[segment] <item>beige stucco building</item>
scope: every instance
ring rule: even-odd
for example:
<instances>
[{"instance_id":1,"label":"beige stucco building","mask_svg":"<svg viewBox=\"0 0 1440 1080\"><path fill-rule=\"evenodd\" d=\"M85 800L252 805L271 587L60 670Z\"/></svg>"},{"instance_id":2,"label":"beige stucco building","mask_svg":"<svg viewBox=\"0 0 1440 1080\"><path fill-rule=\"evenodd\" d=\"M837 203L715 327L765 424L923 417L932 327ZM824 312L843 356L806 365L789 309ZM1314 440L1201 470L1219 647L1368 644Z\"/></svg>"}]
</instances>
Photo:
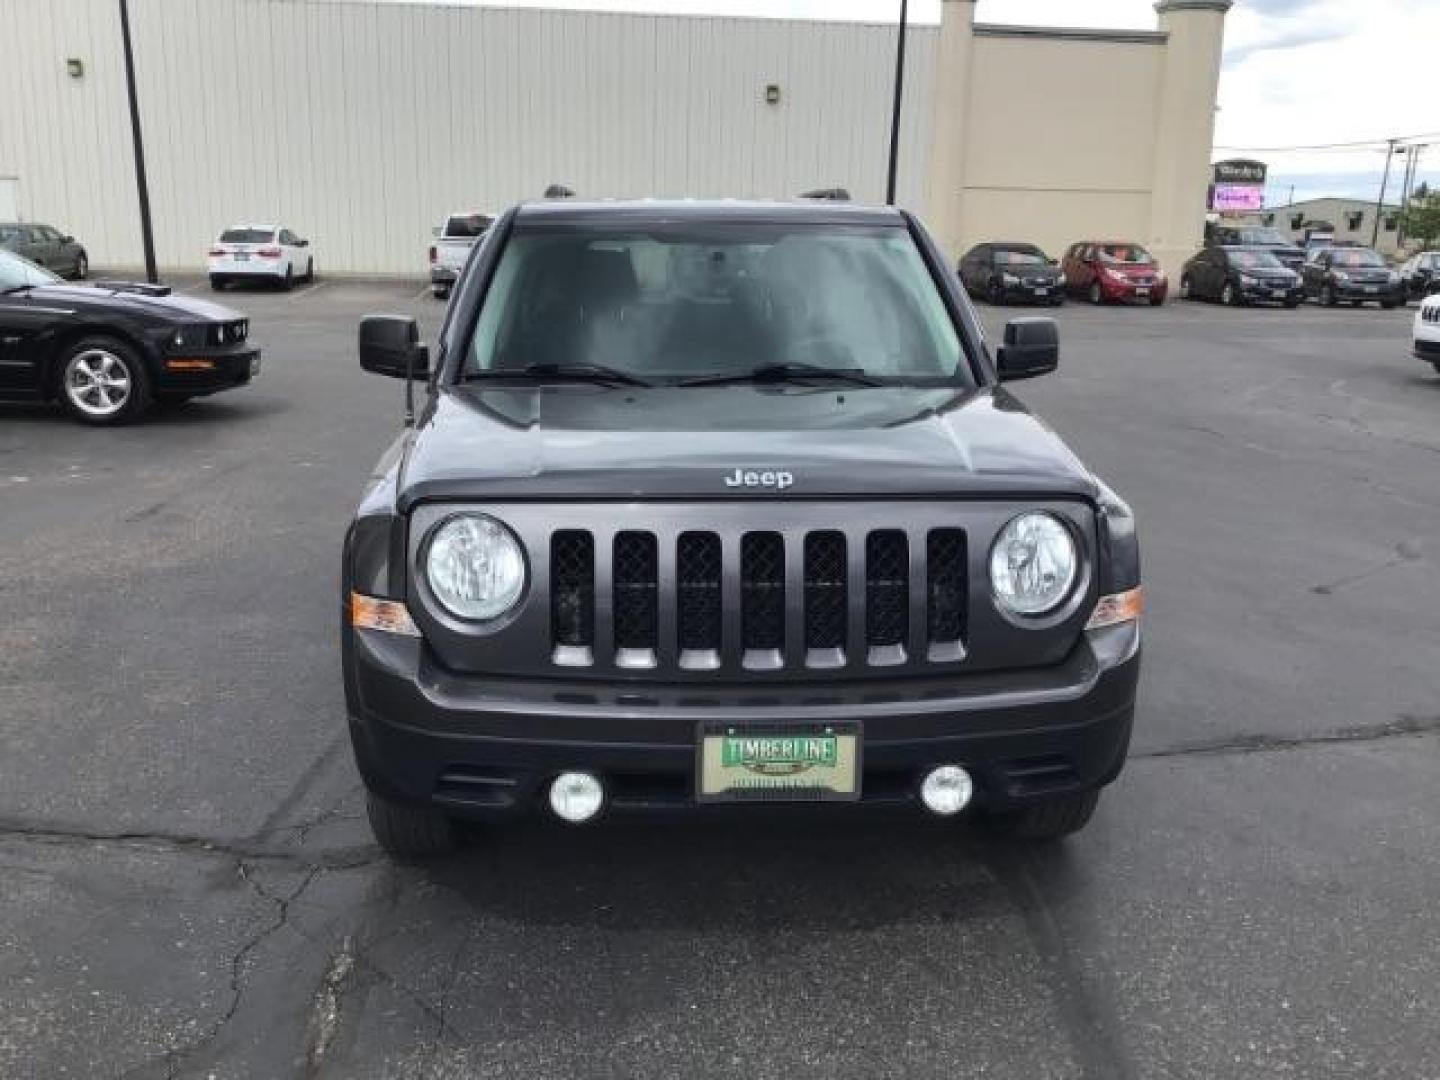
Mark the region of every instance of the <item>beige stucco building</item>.
<instances>
[{"instance_id":1,"label":"beige stucco building","mask_svg":"<svg viewBox=\"0 0 1440 1080\"><path fill-rule=\"evenodd\" d=\"M1202 241L1224 18L1231 0L1163 0L1155 5L1160 21L1155 32L1041 29L975 24L973 0L945 0L939 42L927 211L932 226L952 253L984 239L1030 239L1055 254L1077 239L1140 239L1167 267L1177 267Z\"/></svg>"},{"instance_id":2,"label":"beige stucco building","mask_svg":"<svg viewBox=\"0 0 1440 1080\"><path fill-rule=\"evenodd\" d=\"M786 197L814 187L845 186L861 201L884 200L897 32L894 24L611 13L378 0L129 0L158 259L163 267L196 268L217 231L233 222L282 220L311 239L324 273L422 274L431 228L449 211L503 207L561 180L586 196ZM1160 0L1155 30L1058 30L975 24L973 0L944 0L942 25L912 27L908 40L897 199L929 221L952 258L981 239L1030 239L1056 254L1073 240L1107 237L1142 241L1172 268L1201 242L1223 24L1231 0ZM0 209L54 224L84 240L95 265L134 267L142 260L117 6L112 0L2 0L12 48L0 68Z\"/></svg>"}]
</instances>

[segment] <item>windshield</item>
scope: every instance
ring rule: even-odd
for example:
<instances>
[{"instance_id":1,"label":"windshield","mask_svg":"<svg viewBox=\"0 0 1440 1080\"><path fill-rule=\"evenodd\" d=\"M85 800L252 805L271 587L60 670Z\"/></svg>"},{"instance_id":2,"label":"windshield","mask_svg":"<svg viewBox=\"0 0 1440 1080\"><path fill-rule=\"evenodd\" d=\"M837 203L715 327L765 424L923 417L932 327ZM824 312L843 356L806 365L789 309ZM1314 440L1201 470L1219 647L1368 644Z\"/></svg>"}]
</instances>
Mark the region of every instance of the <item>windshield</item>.
<instances>
[{"instance_id":1,"label":"windshield","mask_svg":"<svg viewBox=\"0 0 1440 1080\"><path fill-rule=\"evenodd\" d=\"M61 282L60 278L25 259L5 250L0 250L0 293L20 288L53 284Z\"/></svg>"},{"instance_id":2,"label":"windshield","mask_svg":"<svg viewBox=\"0 0 1440 1080\"><path fill-rule=\"evenodd\" d=\"M793 364L857 372L879 380L954 379L963 369L960 339L935 282L908 232L900 228L778 223L744 224L702 222L613 230L539 229L517 233L505 248L476 328L463 373L522 369L535 365L590 365L613 369L653 382L747 373L766 365Z\"/></svg>"},{"instance_id":3,"label":"windshield","mask_svg":"<svg viewBox=\"0 0 1440 1080\"><path fill-rule=\"evenodd\" d=\"M1153 263L1153 259L1143 247L1133 244L1104 244L1096 246L1099 259L1104 262L1137 265L1148 265Z\"/></svg>"},{"instance_id":4,"label":"windshield","mask_svg":"<svg viewBox=\"0 0 1440 1080\"><path fill-rule=\"evenodd\" d=\"M1332 255L1332 266L1339 268L1364 268L1383 267L1387 265L1376 252L1366 249L1334 249Z\"/></svg>"},{"instance_id":5,"label":"windshield","mask_svg":"<svg viewBox=\"0 0 1440 1080\"><path fill-rule=\"evenodd\" d=\"M492 218L486 215L476 214L472 215L458 215L449 217L442 235L446 238L475 238L481 236L490 226Z\"/></svg>"},{"instance_id":6,"label":"windshield","mask_svg":"<svg viewBox=\"0 0 1440 1080\"><path fill-rule=\"evenodd\" d=\"M254 244L270 242L274 236L274 230L247 228L234 228L225 230L221 235L220 242L225 243L233 243Z\"/></svg>"},{"instance_id":7,"label":"windshield","mask_svg":"<svg viewBox=\"0 0 1440 1080\"><path fill-rule=\"evenodd\" d=\"M1238 243L1249 245L1260 245L1293 246L1291 241L1277 230L1272 228L1241 228L1234 231L1238 237Z\"/></svg>"},{"instance_id":8,"label":"windshield","mask_svg":"<svg viewBox=\"0 0 1440 1080\"><path fill-rule=\"evenodd\" d=\"M998 266L1030 266L1047 265L1047 260L1042 252L1034 248L1002 248L994 250L993 263Z\"/></svg>"},{"instance_id":9,"label":"windshield","mask_svg":"<svg viewBox=\"0 0 1440 1080\"><path fill-rule=\"evenodd\" d=\"M1232 265L1242 269L1263 268L1283 268L1283 264L1273 253L1261 251L1234 251L1229 254Z\"/></svg>"}]
</instances>

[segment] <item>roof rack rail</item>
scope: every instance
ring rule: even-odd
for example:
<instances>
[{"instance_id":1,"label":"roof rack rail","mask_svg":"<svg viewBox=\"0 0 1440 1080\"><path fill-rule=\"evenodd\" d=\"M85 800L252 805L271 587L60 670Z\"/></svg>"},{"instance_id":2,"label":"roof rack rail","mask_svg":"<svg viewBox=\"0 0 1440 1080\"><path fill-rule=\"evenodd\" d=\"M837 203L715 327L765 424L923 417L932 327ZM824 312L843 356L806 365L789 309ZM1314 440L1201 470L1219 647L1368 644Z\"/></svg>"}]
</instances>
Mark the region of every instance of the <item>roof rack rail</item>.
<instances>
[{"instance_id":1,"label":"roof rack rail","mask_svg":"<svg viewBox=\"0 0 1440 1080\"><path fill-rule=\"evenodd\" d=\"M571 198L575 196L574 190L565 185L557 183L552 183L546 187L544 194L544 198L550 199L555 198Z\"/></svg>"},{"instance_id":2,"label":"roof rack rail","mask_svg":"<svg viewBox=\"0 0 1440 1080\"><path fill-rule=\"evenodd\" d=\"M812 190L801 193L799 197L803 199L809 199L831 201L852 201L848 189L841 187L832 187Z\"/></svg>"}]
</instances>

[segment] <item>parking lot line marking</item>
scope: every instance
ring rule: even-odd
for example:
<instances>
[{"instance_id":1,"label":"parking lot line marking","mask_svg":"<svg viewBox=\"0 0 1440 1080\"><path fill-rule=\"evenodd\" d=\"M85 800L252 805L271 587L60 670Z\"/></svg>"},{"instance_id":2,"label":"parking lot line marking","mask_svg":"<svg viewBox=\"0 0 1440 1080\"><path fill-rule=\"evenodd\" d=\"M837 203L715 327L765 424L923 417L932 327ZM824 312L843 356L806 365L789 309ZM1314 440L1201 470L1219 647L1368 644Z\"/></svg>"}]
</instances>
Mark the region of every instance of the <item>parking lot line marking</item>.
<instances>
[{"instance_id":1,"label":"parking lot line marking","mask_svg":"<svg viewBox=\"0 0 1440 1080\"><path fill-rule=\"evenodd\" d=\"M432 290L430 286L427 286L415 295L412 299L417 300L421 299L427 296Z\"/></svg>"},{"instance_id":2,"label":"parking lot line marking","mask_svg":"<svg viewBox=\"0 0 1440 1080\"><path fill-rule=\"evenodd\" d=\"M308 295L325 288L330 283L326 282L320 282L291 293L289 298L292 302L300 297Z\"/></svg>"}]
</instances>

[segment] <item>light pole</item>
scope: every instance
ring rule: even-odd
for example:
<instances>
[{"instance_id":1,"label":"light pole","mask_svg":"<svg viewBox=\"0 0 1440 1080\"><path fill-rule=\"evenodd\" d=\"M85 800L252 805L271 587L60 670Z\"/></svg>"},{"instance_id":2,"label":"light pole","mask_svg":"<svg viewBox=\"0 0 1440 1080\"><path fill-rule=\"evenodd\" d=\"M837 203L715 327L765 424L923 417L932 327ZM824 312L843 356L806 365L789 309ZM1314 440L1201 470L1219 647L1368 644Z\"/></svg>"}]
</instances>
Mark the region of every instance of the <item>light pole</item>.
<instances>
[{"instance_id":1,"label":"light pole","mask_svg":"<svg viewBox=\"0 0 1440 1080\"><path fill-rule=\"evenodd\" d=\"M119 10L136 176L144 257L147 282L158 283L148 187L137 93L129 18L128 0L119 0Z\"/></svg>"},{"instance_id":2,"label":"light pole","mask_svg":"<svg viewBox=\"0 0 1440 1080\"><path fill-rule=\"evenodd\" d=\"M908 18L908 0L901 0L896 57L894 95L886 194L886 204L893 205L896 200L896 187L904 75L905 50Z\"/></svg>"}]
</instances>

